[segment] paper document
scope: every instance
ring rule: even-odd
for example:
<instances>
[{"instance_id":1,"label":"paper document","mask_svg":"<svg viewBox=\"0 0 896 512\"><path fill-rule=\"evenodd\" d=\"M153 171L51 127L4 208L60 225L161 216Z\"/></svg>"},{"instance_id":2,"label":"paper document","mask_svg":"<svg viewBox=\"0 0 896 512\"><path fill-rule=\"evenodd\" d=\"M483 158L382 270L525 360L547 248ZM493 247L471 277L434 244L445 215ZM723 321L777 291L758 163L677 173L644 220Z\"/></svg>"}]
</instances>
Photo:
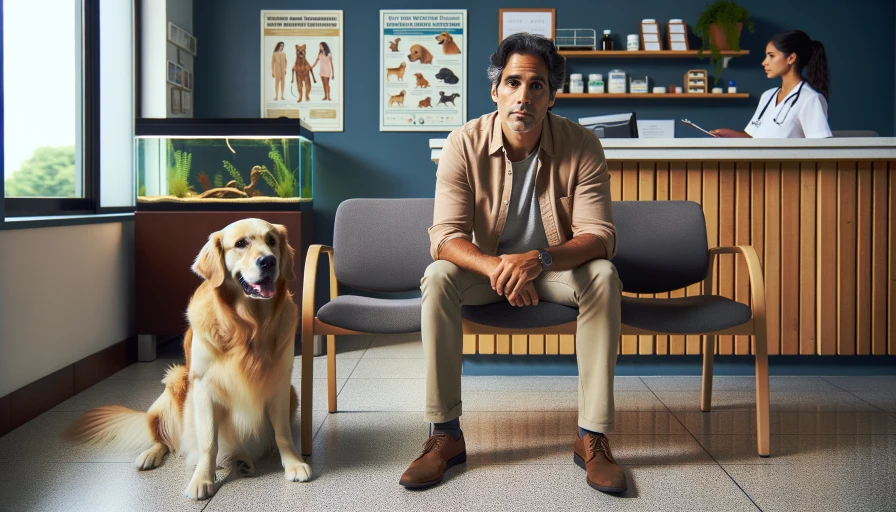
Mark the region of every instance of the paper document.
<instances>
[{"instance_id":1,"label":"paper document","mask_svg":"<svg viewBox=\"0 0 896 512\"><path fill-rule=\"evenodd\" d=\"M718 137L692 122L687 119L681 119L681 122L693 127L702 132L712 137Z\"/></svg>"}]
</instances>

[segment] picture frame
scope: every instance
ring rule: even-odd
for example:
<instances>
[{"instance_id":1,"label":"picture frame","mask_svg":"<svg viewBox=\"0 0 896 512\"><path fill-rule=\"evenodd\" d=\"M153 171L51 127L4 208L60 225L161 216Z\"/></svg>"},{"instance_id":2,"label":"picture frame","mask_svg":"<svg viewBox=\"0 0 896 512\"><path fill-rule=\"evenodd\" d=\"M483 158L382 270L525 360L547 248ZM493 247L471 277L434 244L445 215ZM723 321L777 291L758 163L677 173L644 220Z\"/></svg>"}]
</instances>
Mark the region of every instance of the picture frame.
<instances>
[{"instance_id":1,"label":"picture frame","mask_svg":"<svg viewBox=\"0 0 896 512\"><path fill-rule=\"evenodd\" d=\"M500 8L499 13L499 25L498 29L499 43L508 36L515 33L524 32L543 35L553 41L556 34L556 8Z\"/></svg>"},{"instance_id":2,"label":"picture frame","mask_svg":"<svg viewBox=\"0 0 896 512\"><path fill-rule=\"evenodd\" d=\"M191 92L185 91L181 91L181 113L189 114L192 109L192 96Z\"/></svg>"},{"instance_id":3,"label":"picture frame","mask_svg":"<svg viewBox=\"0 0 896 512\"><path fill-rule=\"evenodd\" d=\"M172 114L180 114L182 111L182 103L181 90L177 88L172 87L170 91L170 106Z\"/></svg>"},{"instance_id":4,"label":"picture frame","mask_svg":"<svg viewBox=\"0 0 896 512\"><path fill-rule=\"evenodd\" d=\"M186 62L186 58L185 53L181 48L177 48L177 61L178 65L183 66L185 66Z\"/></svg>"},{"instance_id":5,"label":"picture frame","mask_svg":"<svg viewBox=\"0 0 896 512\"><path fill-rule=\"evenodd\" d=\"M168 30L167 35L168 41L185 51L190 52L193 56L197 56L197 43L196 38L186 31L171 22L168 22Z\"/></svg>"}]
</instances>

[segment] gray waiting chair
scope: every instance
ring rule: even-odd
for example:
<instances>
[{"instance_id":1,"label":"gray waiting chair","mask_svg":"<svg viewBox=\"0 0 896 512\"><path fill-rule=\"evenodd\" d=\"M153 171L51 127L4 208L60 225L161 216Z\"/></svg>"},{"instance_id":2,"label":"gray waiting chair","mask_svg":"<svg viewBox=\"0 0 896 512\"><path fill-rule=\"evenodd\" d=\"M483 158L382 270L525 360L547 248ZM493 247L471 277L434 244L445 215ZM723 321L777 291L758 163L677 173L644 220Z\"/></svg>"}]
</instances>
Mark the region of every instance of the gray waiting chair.
<instances>
[{"instance_id":1,"label":"gray waiting chair","mask_svg":"<svg viewBox=\"0 0 896 512\"><path fill-rule=\"evenodd\" d=\"M617 235L617 253L613 259L625 292L650 294L669 292L703 281L705 295L675 298L622 298L622 334L666 335L671 334L703 335L702 411L710 411L715 335L751 335L755 337L757 443L759 456L769 456L769 397L764 282L757 252L750 246L708 248L703 207L692 201L613 201L613 212ZM303 453L311 454L312 375L312 342L314 335L327 335L328 412L336 412L335 335L388 334L419 332L421 298L403 299L373 298L338 294L338 284L374 292L417 292L426 267L432 262L427 228L431 225L434 199L349 199L337 208L333 247L314 245L309 248L306 260L302 310L301 428ZM505 302L462 308L464 334L575 334L578 309L542 301L536 307L516 308ZM712 293L713 264L718 254L739 254L745 258L751 285L752 307ZM330 257L330 300L314 315L314 293L318 261L322 251Z\"/></svg>"}]
</instances>

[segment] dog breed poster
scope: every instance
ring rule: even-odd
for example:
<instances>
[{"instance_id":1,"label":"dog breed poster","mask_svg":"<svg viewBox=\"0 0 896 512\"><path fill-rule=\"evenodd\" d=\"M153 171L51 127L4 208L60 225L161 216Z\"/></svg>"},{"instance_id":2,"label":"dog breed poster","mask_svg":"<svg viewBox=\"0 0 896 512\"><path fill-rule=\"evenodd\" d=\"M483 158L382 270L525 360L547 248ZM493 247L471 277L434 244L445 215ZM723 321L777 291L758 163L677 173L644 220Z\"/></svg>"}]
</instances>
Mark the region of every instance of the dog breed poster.
<instances>
[{"instance_id":1,"label":"dog breed poster","mask_svg":"<svg viewBox=\"0 0 896 512\"><path fill-rule=\"evenodd\" d=\"M380 131L448 131L461 126L467 121L466 83L467 65L466 10L380 10Z\"/></svg>"},{"instance_id":2,"label":"dog breed poster","mask_svg":"<svg viewBox=\"0 0 896 512\"><path fill-rule=\"evenodd\" d=\"M264 118L288 117L301 119L314 131L343 131L344 92L343 57L343 11L271 11L261 10L262 33L261 48L261 111Z\"/></svg>"}]
</instances>

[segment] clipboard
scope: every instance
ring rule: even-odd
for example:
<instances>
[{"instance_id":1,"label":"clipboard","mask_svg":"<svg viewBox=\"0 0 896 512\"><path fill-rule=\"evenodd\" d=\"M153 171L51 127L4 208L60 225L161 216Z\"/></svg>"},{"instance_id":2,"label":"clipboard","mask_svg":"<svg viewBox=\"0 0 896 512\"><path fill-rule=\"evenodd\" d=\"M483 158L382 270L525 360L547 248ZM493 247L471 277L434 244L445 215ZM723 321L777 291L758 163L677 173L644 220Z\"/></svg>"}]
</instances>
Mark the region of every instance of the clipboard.
<instances>
[{"instance_id":1,"label":"clipboard","mask_svg":"<svg viewBox=\"0 0 896 512\"><path fill-rule=\"evenodd\" d=\"M718 136L713 134L692 122L687 119L681 119L681 122L694 128L712 137L717 138Z\"/></svg>"}]
</instances>

